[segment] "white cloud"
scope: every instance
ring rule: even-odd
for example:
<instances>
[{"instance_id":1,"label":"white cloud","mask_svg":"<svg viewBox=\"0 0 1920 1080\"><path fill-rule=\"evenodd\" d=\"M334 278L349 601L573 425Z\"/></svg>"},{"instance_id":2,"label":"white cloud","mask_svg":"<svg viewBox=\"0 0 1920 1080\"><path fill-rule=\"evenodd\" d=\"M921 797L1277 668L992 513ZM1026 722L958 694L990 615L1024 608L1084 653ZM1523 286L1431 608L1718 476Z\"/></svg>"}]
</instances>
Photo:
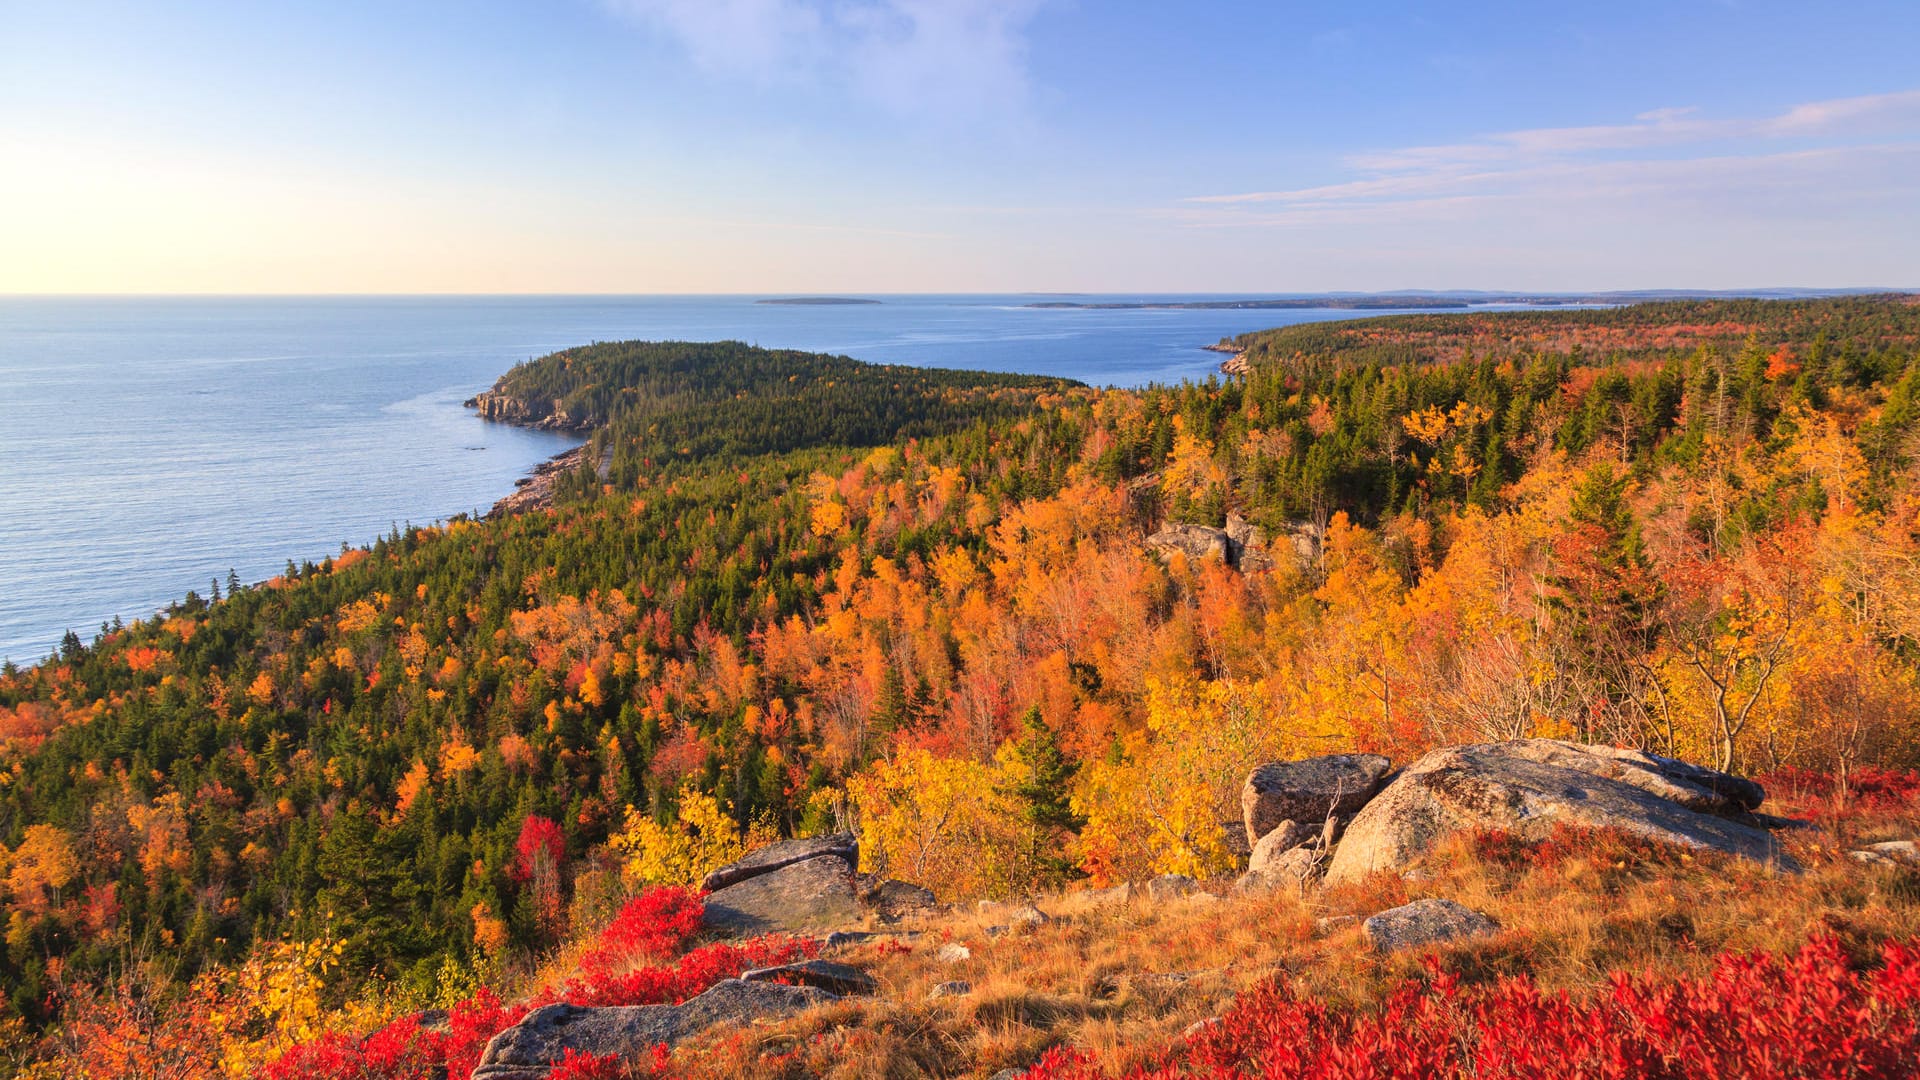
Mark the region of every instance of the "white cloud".
<instances>
[{"instance_id":1,"label":"white cloud","mask_svg":"<svg viewBox=\"0 0 1920 1080\"><path fill-rule=\"evenodd\" d=\"M1764 118L1710 119L1691 108L1657 109L1618 124L1532 129L1492 134L1457 143L1411 147L1353 156L1345 162L1357 175L1349 180L1316 186L1189 197L1170 216L1192 225L1342 224L1456 218L1494 206L1589 211L1604 206L1621 215L1690 206L1717 217L1803 214L1818 205L1920 198L1914 167L1920 160L1920 90L1807 103Z\"/></svg>"},{"instance_id":2,"label":"white cloud","mask_svg":"<svg viewBox=\"0 0 1920 1080\"><path fill-rule=\"evenodd\" d=\"M983 115L1016 107L1027 95L1026 28L1046 0L603 0L610 9L677 41L696 65L718 75L770 85L823 86L846 90L897 114Z\"/></svg>"}]
</instances>

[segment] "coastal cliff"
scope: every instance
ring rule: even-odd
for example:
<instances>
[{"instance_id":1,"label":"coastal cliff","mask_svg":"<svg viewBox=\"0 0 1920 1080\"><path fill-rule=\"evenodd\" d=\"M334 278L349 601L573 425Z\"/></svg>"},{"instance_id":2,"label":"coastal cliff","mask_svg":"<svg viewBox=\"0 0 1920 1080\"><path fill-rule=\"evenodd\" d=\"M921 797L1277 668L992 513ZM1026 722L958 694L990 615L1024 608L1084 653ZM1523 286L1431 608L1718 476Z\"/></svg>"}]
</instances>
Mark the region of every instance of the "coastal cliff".
<instances>
[{"instance_id":1,"label":"coastal cliff","mask_svg":"<svg viewBox=\"0 0 1920 1080\"><path fill-rule=\"evenodd\" d=\"M502 389L498 383L495 387L466 400L463 404L478 411L483 419L537 429L585 435L604 422L602 418L590 414L580 414L568 411L560 399L527 398L516 396Z\"/></svg>"}]
</instances>

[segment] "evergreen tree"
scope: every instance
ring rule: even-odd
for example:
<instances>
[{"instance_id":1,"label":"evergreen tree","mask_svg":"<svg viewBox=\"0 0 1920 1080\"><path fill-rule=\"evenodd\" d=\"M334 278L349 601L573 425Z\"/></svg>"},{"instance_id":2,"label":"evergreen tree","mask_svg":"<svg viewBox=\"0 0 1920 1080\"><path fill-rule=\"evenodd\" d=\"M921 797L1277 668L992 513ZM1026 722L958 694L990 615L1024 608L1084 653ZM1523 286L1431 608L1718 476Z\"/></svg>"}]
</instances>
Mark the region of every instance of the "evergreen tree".
<instances>
[{"instance_id":1,"label":"evergreen tree","mask_svg":"<svg viewBox=\"0 0 1920 1080\"><path fill-rule=\"evenodd\" d=\"M1022 779L1011 787L1010 793L1022 803L1022 811L1030 827L1033 863L1042 868L1042 885L1053 885L1082 876L1073 859L1065 854L1066 841L1086 825L1086 819L1073 810L1068 792L1079 767L1066 759L1053 728L1047 724L1038 705L1030 707L1021 719L1022 734L1011 750L1015 761L1021 766Z\"/></svg>"}]
</instances>

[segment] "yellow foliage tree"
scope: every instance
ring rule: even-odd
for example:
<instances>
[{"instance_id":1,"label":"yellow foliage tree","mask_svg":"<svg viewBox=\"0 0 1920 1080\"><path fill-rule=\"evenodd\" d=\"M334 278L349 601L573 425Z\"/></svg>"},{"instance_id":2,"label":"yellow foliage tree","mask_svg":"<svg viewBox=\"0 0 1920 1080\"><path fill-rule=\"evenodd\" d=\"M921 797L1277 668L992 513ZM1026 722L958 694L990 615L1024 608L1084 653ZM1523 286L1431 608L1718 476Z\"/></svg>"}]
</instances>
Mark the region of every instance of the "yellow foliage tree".
<instances>
[{"instance_id":1,"label":"yellow foliage tree","mask_svg":"<svg viewBox=\"0 0 1920 1080\"><path fill-rule=\"evenodd\" d=\"M876 764L848 781L848 795L859 810L862 868L875 874L896 876L922 885L937 885L944 896L971 897L1000 894L1024 879L1018 858L1028 845L1020 808L1007 793L1001 769L968 759L938 756L917 748Z\"/></svg>"},{"instance_id":2,"label":"yellow foliage tree","mask_svg":"<svg viewBox=\"0 0 1920 1080\"><path fill-rule=\"evenodd\" d=\"M1084 868L1101 880L1132 880L1166 872L1205 876L1229 870L1234 862L1225 845L1225 829L1238 819L1238 791L1247 771L1260 762L1285 757L1297 749L1292 735L1270 721L1274 711L1266 682L1225 680L1204 683L1148 678L1146 727L1124 736L1121 756L1089 764L1073 805L1088 821L1081 835Z\"/></svg>"},{"instance_id":3,"label":"yellow foliage tree","mask_svg":"<svg viewBox=\"0 0 1920 1080\"><path fill-rule=\"evenodd\" d=\"M689 785L680 791L678 816L672 824L661 826L649 814L627 807L624 828L609 839L609 846L622 857L621 874L630 885L695 885L708 873L741 857L752 846L758 846L774 839L771 828L756 826L745 835L718 799Z\"/></svg>"}]
</instances>

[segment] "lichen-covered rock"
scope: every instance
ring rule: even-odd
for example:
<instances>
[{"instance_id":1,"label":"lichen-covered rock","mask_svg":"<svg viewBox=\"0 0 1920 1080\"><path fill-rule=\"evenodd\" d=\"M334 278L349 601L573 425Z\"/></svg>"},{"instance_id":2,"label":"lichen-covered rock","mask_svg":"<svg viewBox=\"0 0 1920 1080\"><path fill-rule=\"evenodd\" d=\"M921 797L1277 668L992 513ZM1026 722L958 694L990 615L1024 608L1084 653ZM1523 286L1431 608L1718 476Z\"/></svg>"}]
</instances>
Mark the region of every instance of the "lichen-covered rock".
<instances>
[{"instance_id":1,"label":"lichen-covered rock","mask_svg":"<svg viewBox=\"0 0 1920 1080\"><path fill-rule=\"evenodd\" d=\"M1321 825L1286 820L1270 830L1253 845L1248 866L1250 872L1264 871L1282 855L1314 841L1321 835L1323 830Z\"/></svg>"},{"instance_id":2,"label":"lichen-covered rock","mask_svg":"<svg viewBox=\"0 0 1920 1080\"><path fill-rule=\"evenodd\" d=\"M1618 828L1639 836L1771 862L1789 870L1797 867L1766 831L1731 818L1760 796L1729 776L1717 781L1695 766L1675 770L1659 759L1628 751L1537 739L1439 749L1414 762L1348 824L1326 873L1329 883L1357 881L1374 871L1402 872L1448 837L1469 830L1494 829L1540 837L1557 824Z\"/></svg>"},{"instance_id":3,"label":"lichen-covered rock","mask_svg":"<svg viewBox=\"0 0 1920 1080\"><path fill-rule=\"evenodd\" d=\"M1251 870L1236 882L1235 891L1243 895L1259 895L1279 889L1303 890L1315 882L1326 861L1323 853L1315 847L1296 847L1283 852L1256 870Z\"/></svg>"},{"instance_id":4,"label":"lichen-covered rock","mask_svg":"<svg viewBox=\"0 0 1920 1080\"><path fill-rule=\"evenodd\" d=\"M1231 540L1225 530L1194 524L1176 523L1166 525L1148 537L1146 541L1149 547L1162 552L1181 552L1191 559L1229 562Z\"/></svg>"},{"instance_id":5,"label":"lichen-covered rock","mask_svg":"<svg viewBox=\"0 0 1920 1080\"><path fill-rule=\"evenodd\" d=\"M923 887L892 879L883 879L869 884L860 890L858 898L863 905L883 919L892 920L915 914L937 910L940 906L934 892Z\"/></svg>"},{"instance_id":6,"label":"lichen-covered rock","mask_svg":"<svg viewBox=\"0 0 1920 1080\"><path fill-rule=\"evenodd\" d=\"M757 849L740 859L707 874L699 886L704 892L715 892L738 883L797 863L824 856L836 856L850 866L858 865L857 840L852 832L825 836L782 841Z\"/></svg>"},{"instance_id":7,"label":"lichen-covered rock","mask_svg":"<svg viewBox=\"0 0 1920 1080\"><path fill-rule=\"evenodd\" d=\"M658 1045L671 1046L718 1023L740 1026L761 1018L784 1016L808 1007L837 1000L835 995L814 987L796 987L777 983L725 980L681 1005L591 1008L556 1003L532 1011L517 1024L493 1036L472 1075L472 1080L545 1080L567 1051L637 1060Z\"/></svg>"},{"instance_id":8,"label":"lichen-covered rock","mask_svg":"<svg viewBox=\"0 0 1920 1080\"><path fill-rule=\"evenodd\" d=\"M709 928L750 936L770 932L803 933L828 931L860 922L865 914L856 894L852 865L837 855L821 855L743 880L707 896L704 919Z\"/></svg>"},{"instance_id":9,"label":"lichen-covered rock","mask_svg":"<svg viewBox=\"0 0 1920 1080\"><path fill-rule=\"evenodd\" d=\"M1343 754L1311 758L1298 761L1268 763L1253 769L1243 785L1241 803L1244 823L1249 840L1255 844L1283 822L1293 821L1317 828L1331 816L1350 816L1358 811L1377 792L1391 765L1387 758L1371 754Z\"/></svg>"},{"instance_id":10,"label":"lichen-covered rock","mask_svg":"<svg viewBox=\"0 0 1920 1080\"><path fill-rule=\"evenodd\" d=\"M1873 843L1864 848L1851 851L1850 856L1857 861L1877 866L1920 866L1920 845L1911 840Z\"/></svg>"},{"instance_id":11,"label":"lichen-covered rock","mask_svg":"<svg viewBox=\"0 0 1920 1080\"><path fill-rule=\"evenodd\" d=\"M1237 568L1244 572L1256 572L1272 569L1273 561L1269 552L1266 532L1262 528L1247 521L1238 512L1228 512L1225 529L1230 545L1230 559Z\"/></svg>"},{"instance_id":12,"label":"lichen-covered rock","mask_svg":"<svg viewBox=\"0 0 1920 1080\"><path fill-rule=\"evenodd\" d=\"M878 982L865 971L852 965L819 959L748 970L739 975L740 980L750 982L773 982L816 987L839 996L870 995L878 990Z\"/></svg>"},{"instance_id":13,"label":"lichen-covered rock","mask_svg":"<svg viewBox=\"0 0 1920 1080\"><path fill-rule=\"evenodd\" d=\"M1440 899L1424 899L1378 913L1364 921L1362 928L1372 947L1382 952L1445 942L1493 933L1499 928L1489 917L1450 900Z\"/></svg>"},{"instance_id":14,"label":"lichen-covered rock","mask_svg":"<svg viewBox=\"0 0 1920 1080\"><path fill-rule=\"evenodd\" d=\"M1197 890L1198 884L1192 877L1178 874L1163 874L1147 882L1147 892L1151 900L1163 902L1193 895Z\"/></svg>"}]
</instances>

